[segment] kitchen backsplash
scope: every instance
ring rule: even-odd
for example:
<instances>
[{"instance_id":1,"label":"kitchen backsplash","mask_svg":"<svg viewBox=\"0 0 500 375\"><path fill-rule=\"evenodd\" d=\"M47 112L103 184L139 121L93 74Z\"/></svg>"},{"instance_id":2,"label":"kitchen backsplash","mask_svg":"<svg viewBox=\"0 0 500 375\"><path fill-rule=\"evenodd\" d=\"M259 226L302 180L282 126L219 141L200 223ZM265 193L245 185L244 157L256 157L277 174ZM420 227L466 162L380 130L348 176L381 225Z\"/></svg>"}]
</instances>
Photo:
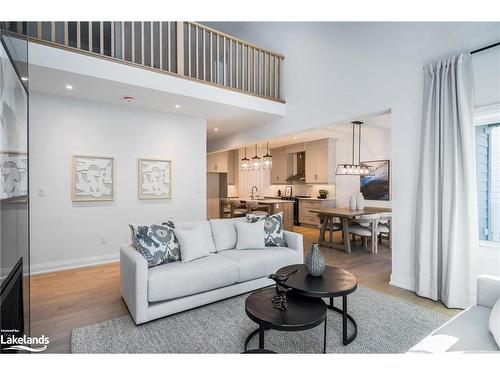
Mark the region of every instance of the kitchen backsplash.
<instances>
[{"instance_id":1,"label":"kitchen backsplash","mask_svg":"<svg viewBox=\"0 0 500 375\"><path fill-rule=\"evenodd\" d=\"M315 197L319 195L319 190L327 190L329 193L327 198L335 198L335 185L300 185L292 185L292 191L293 195L310 195L311 197ZM271 185L260 195L271 196L276 196L280 189L283 196L285 193L285 185Z\"/></svg>"}]
</instances>

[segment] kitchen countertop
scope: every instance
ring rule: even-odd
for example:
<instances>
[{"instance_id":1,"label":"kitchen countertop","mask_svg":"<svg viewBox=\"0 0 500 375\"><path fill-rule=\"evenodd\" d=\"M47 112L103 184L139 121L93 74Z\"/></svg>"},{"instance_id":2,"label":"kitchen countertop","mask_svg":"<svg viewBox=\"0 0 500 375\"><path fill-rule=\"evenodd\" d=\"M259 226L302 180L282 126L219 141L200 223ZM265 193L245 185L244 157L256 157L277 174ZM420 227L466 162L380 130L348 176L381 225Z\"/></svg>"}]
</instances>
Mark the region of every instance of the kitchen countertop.
<instances>
[{"instance_id":1,"label":"kitchen countertop","mask_svg":"<svg viewBox=\"0 0 500 375\"><path fill-rule=\"evenodd\" d=\"M244 202L247 201L254 201L258 203L269 204L289 203L293 204L295 202L285 200L269 198L258 198L254 199L244 198L240 198L240 201Z\"/></svg>"},{"instance_id":2,"label":"kitchen countertop","mask_svg":"<svg viewBox=\"0 0 500 375\"><path fill-rule=\"evenodd\" d=\"M315 197L308 197L310 198L304 197L293 197L299 200L305 200L322 201L334 201L337 199L335 198L328 198L324 199ZM281 199L276 197L277 198L264 197L267 199Z\"/></svg>"},{"instance_id":3,"label":"kitchen countertop","mask_svg":"<svg viewBox=\"0 0 500 375\"><path fill-rule=\"evenodd\" d=\"M306 200L323 201L334 201L337 199L333 198L328 198L322 199L324 198L309 197L311 198L296 198L299 200Z\"/></svg>"}]
</instances>

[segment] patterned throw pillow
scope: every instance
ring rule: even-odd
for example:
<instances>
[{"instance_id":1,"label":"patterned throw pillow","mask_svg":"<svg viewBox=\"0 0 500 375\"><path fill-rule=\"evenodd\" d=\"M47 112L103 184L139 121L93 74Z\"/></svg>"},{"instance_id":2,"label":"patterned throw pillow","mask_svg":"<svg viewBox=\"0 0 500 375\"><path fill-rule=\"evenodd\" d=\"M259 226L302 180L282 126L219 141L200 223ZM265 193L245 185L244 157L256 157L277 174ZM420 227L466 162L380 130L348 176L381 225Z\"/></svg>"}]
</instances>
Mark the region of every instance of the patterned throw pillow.
<instances>
[{"instance_id":1,"label":"patterned throw pillow","mask_svg":"<svg viewBox=\"0 0 500 375\"><path fill-rule=\"evenodd\" d=\"M287 246L284 240L283 229L283 213L281 212L267 217L250 214L246 215L247 219L251 224L260 220L265 220L264 226L265 246L270 247Z\"/></svg>"},{"instance_id":2,"label":"patterned throw pillow","mask_svg":"<svg viewBox=\"0 0 500 375\"><path fill-rule=\"evenodd\" d=\"M179 244L174 234L173 228L171 226L154 224L149 226L137 226L129 225L131 230L133 239L132 244L148 262L148 267L152 267L160 265L164 263L174 262L180 260L180 251Z\"/></svg>"}]
</instances>

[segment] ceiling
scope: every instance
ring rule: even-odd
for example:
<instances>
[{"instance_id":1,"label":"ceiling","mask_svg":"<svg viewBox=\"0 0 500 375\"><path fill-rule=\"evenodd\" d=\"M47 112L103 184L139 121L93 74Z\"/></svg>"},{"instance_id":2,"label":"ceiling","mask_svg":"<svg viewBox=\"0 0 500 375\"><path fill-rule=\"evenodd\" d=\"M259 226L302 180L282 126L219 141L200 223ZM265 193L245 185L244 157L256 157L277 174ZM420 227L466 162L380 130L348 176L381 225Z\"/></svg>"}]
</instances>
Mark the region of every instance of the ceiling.
<instances>
[{"instance_id":1,"label":"ceiling","mask_svg":"<svg viewBox=\"0 0 500 375\"><path fill-rule=\"evenodd\" d=\"M329 137L335 138L338 137L352 134L352 124L349 122L342 122L305 130L300 132L289 134L285 136L269 140L269 147L272 148L279 147L292 144L312 141ZM363 121L363 127L391 130L390 113L384 113L384 114L373 116L356 118L356 120Z\"/></svg>"},{"instance_id":2,"label":"ceiling","mask_svg":"<svg viewBox=\"0 0 500 375\"><path fill-rule=\"evenodd\" d=\"M275 114L206 100L124 83L56 69L38 65L30 65L29 78L30 91L115 104L129 107L160 111L180 115L207 118L207 137L208 141L223 137L255 127L258 127L275 120L281 116ZM134 102L128 102L123 99L126 95L134 98ZM71 85L74 89L68 90L65 85Z\"/></svg>"}]
</instances>

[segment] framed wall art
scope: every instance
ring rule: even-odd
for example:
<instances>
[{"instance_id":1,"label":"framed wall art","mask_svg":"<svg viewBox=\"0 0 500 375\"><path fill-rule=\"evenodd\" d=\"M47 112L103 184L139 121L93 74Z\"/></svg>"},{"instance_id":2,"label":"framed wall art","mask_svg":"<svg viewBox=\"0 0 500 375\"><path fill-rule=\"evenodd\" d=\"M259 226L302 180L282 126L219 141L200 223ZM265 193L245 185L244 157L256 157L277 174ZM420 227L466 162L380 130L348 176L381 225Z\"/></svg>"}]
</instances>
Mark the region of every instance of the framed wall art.
<instances>
[{"instance_id":1,"label":"framed wall art","mask_svg":"<svg viewBox=\"0 0 500 375\"><path fill-rule=\"evenodd\" d=\"M377 160L375 161L363 161L363 164L374 167L375 175L373 176L360 176L360 190L366 200L373 200L390 201L390 160Z\"/></svg>"},{"instance_id":2,"label":"framed wall art","mask_svg":"<svg viewBox=\"0 0 500 375\"><path fill-rule=\"evenodd\" d=\"M28 156L26 152L8 151L2 151L0 154L0 173L1 177L0 184L0 199L4 199L16 197L27 196L28 192Z\"/></svg>"},{"instance_id":3,"label":"framed wall art","mask_svg":"<svg viewBox=\"0 0 500 375\"><path fill-rule=\"evenodd\" d=\"M115 167L114 158L109 157L74 155L72 162L72 200L76 202L79 201L110 201L114 200L114 181Z\"/></svg>"},{"instance_id":4,"label":"framed wall art","mask_svg":"<svg viewBox=\"0 0 500 375\"><path fill-rule=\"evenodd\" d=\"M138 165L138 195L139 199L171 199L171 161L169 160L153 159L139 158Z\"/></svg>"}]
</instances>

